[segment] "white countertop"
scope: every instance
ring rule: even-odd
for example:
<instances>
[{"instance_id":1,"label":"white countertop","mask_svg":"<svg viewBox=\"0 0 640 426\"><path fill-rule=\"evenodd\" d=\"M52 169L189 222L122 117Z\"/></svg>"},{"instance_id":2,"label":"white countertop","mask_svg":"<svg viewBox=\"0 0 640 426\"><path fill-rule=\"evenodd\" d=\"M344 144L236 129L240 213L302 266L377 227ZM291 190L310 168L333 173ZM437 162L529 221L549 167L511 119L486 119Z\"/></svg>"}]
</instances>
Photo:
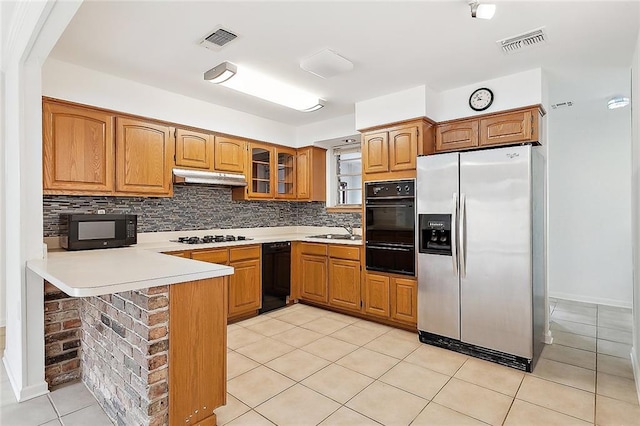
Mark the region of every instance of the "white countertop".
<instances>
[{"instance_id":1,"label":"white countertop","mask_svg":"<svg viewBox=\"0 0 640 426\"><path fill-rule=\"evenodd\" d=\"M166 255L161 252L214 248L285 241L299 241L353 245L363 245L363 240L322 239L308 237L314 235L331 233L338 234L347 234L343 228L313 227L278 227L273 228L216 229L212 230L180 231L145 233L138 234L138 244L132 247L76 251L50 250L46 258L27 261L27 268L48 281L69 295L76 297L95 296L215 277L230 275L234 272L232 267ZM206 235L244 235L252 240L192 245L172 242L180 236L203 236ZM56 238L45 238L49 247L54 249L58 247Z\"/></svg>"}]
</instances>

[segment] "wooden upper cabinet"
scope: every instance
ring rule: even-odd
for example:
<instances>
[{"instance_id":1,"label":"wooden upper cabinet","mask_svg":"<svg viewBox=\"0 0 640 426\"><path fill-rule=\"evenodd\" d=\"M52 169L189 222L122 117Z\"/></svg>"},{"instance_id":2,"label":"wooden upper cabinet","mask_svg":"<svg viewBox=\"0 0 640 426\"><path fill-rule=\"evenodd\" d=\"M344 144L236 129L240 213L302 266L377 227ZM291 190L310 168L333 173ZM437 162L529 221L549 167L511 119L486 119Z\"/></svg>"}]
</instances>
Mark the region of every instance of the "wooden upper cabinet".
<instances>
[{"instance_id":1,"label":"wooden upper cabinet","mask_svg":"<svg viewBox=\"0 0 640 426\"><path fill-rule=\"evenodd\" d=\"M277 146L275 150L276 168L276 189L275 194L276 198L291 199L296 199L296 150L297 149Z\"/></svg>"},{"instance_id":2,"label":"wooden upper cabinet","mask_svg":"<svg viewBox=\"0 0 640 426\"><path fill-rule=\"evenodd\" d=\"M388 155L389 144L388 140L389 136L388 132L379 132L381 133L366 134L364 135L363 144L363 173L372 173L389 172L389 153Z\"/></svg>"},{"instance_id":3,"label":"wooden upper cabinet","mask_svg":"<svg viewBox=\"0 0 640 426\"><path fill-rule=\"evenodd\" d=\"M45 101L43 105L43 187L45 193L62 193L66 191L111 194L114 188L114 143L113 136L114 116L106 112L78 106L62 105Z\"/></svg>"},{"instance_id":4,"label":"wooden upper cabinet","mask_svg":"<svg viewBox=\"0 0 640 426\"><path fill-rule=\"evenodd\" d=\"M170 196L172 192L172 168L174 152L174 142L170 140L171 128L163 125L127 118L117 117L116 122L116 192L131 195L139 194L163 196Z\"/></svg>"},{"instance_id":5,"label":"wooden upper cabinet","mask_svg":"<svg viewBox=\"0 0 640 426\"><path fill-rule=\"evenodd\" d=\"M454 122L437 126L436 133L436 151L446 151L463 149L477 147L479 143L478 132L478 120L466 120L464 121Z\"/></svg>"},{"instance_id":6,"label":"wooden upper cabinet","mask_svg":"<svg viewBox=\"0 0 640 426\"><path fill-rule=\"evenodd\" d=\"M503 144L518 142L538 141L537 123L537 119L534 126L534 120L538 115L536 111L526 110L484 118L480 120L480 146Z\"/></svg>"},{"instance_id":7,"label":"wooden upper cabinet","mask_svg":"<svg viewBox=\"0 0 640 426\"><path fill-rule=\"evenodd\" d=\"M326 150L323 148L311 146L297 149L296 174L296 191L298 200L311 201L326 201Z\"/></svg>"},{"instance_id":8,"label":"wooden upper cabinet","mask_svg":"<svg viewBox=\"0 0 640 426\"><path fill-rule=\"evenodd\" d=\"M409 127L403 129L395 130L389 132L389 171L411 170L416 168L418 129L417 127Z\"/></svg>"},{"instance_id":9,"label":"wooden upper cabinet","mask_svg":"<svg viewBox=\"0 0 640 426\"><path fill-rule=\"evenodd\" d=\"M410 323L415 325L417 322L417 281L413 279L393 278L393 281L391 291L391 319Z\"/></svg>"},{"instance_id":10,"label":"wooden upper cabinet","mask_svg":"<svg viewBox=\"0 0 640 426\"><path fill-rule=\"evenodd\" d=\"M176 129L175 134L175 166L212 171L214 166L214 136L210 134L180 129Z\"/></svg>"},{"instance_id":11,"label":"wooden upper cabinet","mask_svg":"<svg viewBox=\"0 0 640 426\"><path fill-rule=\"evenodd\" d=\"M215 171L235 173L245 173L246 153L246 141L238 139L220 136L216 136L214 143L214 165Z\"/></svg>"}]
</instances>

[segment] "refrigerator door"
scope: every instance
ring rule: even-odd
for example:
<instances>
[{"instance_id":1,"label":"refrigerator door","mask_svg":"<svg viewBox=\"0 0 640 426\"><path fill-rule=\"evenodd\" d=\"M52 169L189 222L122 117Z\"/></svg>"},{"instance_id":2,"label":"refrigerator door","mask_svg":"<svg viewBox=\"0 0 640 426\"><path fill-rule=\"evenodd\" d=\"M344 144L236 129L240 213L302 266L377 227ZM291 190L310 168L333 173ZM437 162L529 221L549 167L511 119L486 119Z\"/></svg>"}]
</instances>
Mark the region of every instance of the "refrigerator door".
<instances>
[{"instance_id":1,"label":"refrigerator door","mask_svg":"<svg viewBox=\"0 0 640 426\"><path fill-rule=\"evenodd\" d=\"M424 331L456 339L460 338L459 282L455 242L452 246L452 255L444 255L420 253L421 246L418 251L418 329ZM451 215L452 240L456 241L455 235L457 212L457 203L459 164L459 153L453 153L419 157L417 161L417 171L416 194L418 216L426 214ZM420 235L420 225L417 221L418 236L416 240L420 246L426 237Z\"/></svg>"},{"instance_id":2,"label":"refrigerator door","mask_svg":"<svg viewBox=\"0 0 640 426\"><path fill-rule=\"evenodd\" d=\"M531 359L533 354L532 341L532 275L531 256L532 248L531 227L531 146L518 146L465 153L460 154L460 220L461 316L461 341Z\"/></svg>"}]
</instances>

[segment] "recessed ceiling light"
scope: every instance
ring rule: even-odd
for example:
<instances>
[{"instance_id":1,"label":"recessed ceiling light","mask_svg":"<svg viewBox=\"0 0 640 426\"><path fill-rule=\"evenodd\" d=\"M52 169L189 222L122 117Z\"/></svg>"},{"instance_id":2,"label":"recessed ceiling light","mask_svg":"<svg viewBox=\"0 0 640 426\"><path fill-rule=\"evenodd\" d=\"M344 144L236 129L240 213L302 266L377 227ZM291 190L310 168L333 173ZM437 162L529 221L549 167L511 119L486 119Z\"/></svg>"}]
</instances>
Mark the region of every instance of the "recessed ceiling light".
<instances>
[{"instance_id":1,"label":"recessed ceiling light","mask_svg":"<svg viewBox=\"0 0 640 426\"><path fill-rule=\"evenodd\" d=\"M470 0L469 5L471 8L471 14L473 18L486 19L488 20L493 18L496 10L496 4L482 4L477 0Z\"/></svg>"},{"instance_id":2,"label":"recessed ceiling light","mask_svg":"<svg viewBox=\"0 0 640 426\"><path fill-rule=\"evenodd\" d=\"M615 97L609 100L607 105L609 109L614 109L621 108L625 107L630 104L630 99L625 97Z\"/></svg>"}]
</instances>

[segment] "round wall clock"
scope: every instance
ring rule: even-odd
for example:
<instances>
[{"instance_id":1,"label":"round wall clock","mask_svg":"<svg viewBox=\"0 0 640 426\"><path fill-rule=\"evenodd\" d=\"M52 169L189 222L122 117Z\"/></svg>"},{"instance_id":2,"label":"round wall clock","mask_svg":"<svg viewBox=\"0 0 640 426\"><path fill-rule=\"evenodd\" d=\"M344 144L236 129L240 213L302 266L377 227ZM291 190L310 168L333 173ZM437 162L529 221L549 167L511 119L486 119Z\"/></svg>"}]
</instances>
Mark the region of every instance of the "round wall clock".
<instances>
[{"instance_id":1,"label":"round wall clock","mask_svg":"<svg viewBox=\"0 0 640 426\"><path fill-rule=\"evenodd\" d=\"M494 97L493 93L490 89L486 88L479 88L472 93L469 99L469 105L473 110L478 111L483 111L489 108L493 101Z\"/></svg>"}]
</instances>

